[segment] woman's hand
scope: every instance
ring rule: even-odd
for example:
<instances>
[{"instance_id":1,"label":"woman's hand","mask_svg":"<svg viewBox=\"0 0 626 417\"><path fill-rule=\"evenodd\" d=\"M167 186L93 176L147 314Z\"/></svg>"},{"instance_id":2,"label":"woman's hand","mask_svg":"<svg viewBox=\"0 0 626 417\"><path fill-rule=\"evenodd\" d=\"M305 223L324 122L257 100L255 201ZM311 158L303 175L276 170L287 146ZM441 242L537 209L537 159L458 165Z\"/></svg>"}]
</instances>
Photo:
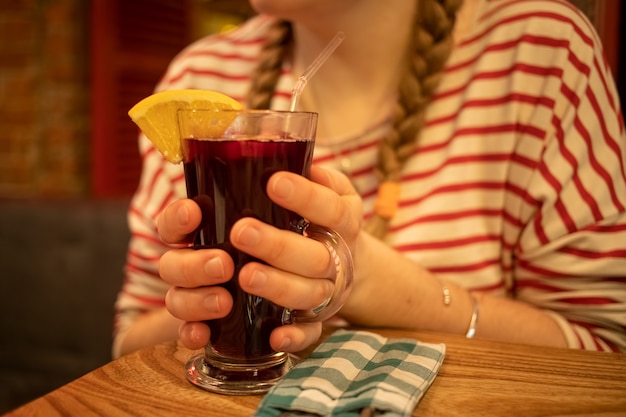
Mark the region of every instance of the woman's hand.
<instances>
[{"instance_id":1,"label":"woman's hand","mask_svg":"<svg viewBox=\"0 0 626 417\"><path fill-rule=\"evenodd\" d=\"M323 244L292 232L278 229L253 218L243 218L234 225L230 237L234 247L267 263L250 262L239 273L239 283L244 291L260 296L287 308L299 310L309 310L319 305L332 293L333 285L327 278L332 277L335 270L333 260ZM216 249L191 250L187 248L169 250L160 260L160 276L172 286L166 297L166 306L172 315L185 321L179 332L182 343L190 349L202 348L210 340L209 328L201 321L226 317L232 306L232 298L225 289L217 285L228 281L234 273L234 264L226 252ZM313 167L311 174L312 181L288 172L280 172L273 175L267 185L268 196L276 203L299 214L310 222L332 229L341 234L352 251L356 246L356 240L359 235L361 214L361 201L347 178L340 173ZM172 244L189 243L191 235L200 223L201 215L199 207L192 201L187 199L172 203L159 218L158 229L163 241ZM321 323L298 323L277 328L271 333L270 342L274 349L292 352L302 350L316 341L321 333Z\"/></svg>"}]
</instances>

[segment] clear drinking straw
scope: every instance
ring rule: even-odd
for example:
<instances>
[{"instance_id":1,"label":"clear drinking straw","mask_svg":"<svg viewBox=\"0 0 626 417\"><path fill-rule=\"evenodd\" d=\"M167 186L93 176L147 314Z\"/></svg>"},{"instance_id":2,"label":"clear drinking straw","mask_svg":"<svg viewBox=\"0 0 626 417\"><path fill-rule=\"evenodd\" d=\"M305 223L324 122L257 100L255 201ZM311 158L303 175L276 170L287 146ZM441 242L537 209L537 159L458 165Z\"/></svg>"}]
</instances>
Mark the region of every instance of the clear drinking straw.
<instances>
[{"instance_id":1,"label":"clear drinking straw","mask_svg":"<svg viewBox=\"0 0 626 417\"><path fill-rule=\"evenodd\" d=\"M298 79L292 91L292 95L290 105L290 111L295 111L297 102L305 86L308 81L328 58L341 43L344 40L345 36L343 32L338 32L331 41Z\"/></svg>"}]
</instances>

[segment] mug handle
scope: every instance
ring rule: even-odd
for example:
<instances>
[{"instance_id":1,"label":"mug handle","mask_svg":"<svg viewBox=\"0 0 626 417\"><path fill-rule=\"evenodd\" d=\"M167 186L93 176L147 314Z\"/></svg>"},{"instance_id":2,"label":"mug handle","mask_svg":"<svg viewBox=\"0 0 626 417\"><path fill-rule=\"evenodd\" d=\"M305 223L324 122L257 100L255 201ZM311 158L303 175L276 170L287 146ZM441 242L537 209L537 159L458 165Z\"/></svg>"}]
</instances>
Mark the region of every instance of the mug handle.
<instances>
[{"instance_id":1,"label":"mug handle","mask_svg":"<svg viewBox=\"0 0 626 417\"><path fill-rule=\"evenodd\" d=\"M337 313L344 304L352 289L354 268L352 256L349 248L342 237L337 232L322 226L311 224L307 224L303 231L305 236L323 243L326 247L335 263L336 273L333 280L334 284L334 290L330 297L320 305L311 310L297 310L285 309L283 316L283 324L314 322L327 320Z\"/></svg>"}]
</instances>

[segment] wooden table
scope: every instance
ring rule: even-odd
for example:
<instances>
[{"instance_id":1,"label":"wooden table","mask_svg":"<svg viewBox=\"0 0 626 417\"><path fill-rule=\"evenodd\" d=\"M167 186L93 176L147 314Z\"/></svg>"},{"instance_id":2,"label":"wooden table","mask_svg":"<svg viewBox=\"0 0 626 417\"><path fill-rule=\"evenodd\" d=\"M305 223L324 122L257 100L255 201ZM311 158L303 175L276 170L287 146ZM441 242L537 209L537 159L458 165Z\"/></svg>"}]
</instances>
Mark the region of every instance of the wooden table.
<instances>
[{"instance_id":1,"label":"wooden table","mask_svg":"<svg viewBox=\"0 0 626 417\"><path fill-rule=\"evenodd\" d=\"M626 416L626 355L523 346L469 339L452 335L396 330L375 330L386 337L408 337L427 342L443 342L447 345L446 357L437 377L416 408L414 416ZM185 378L183 365L194 352L172 343L155 346L118 359L64 386L9 413L6 417L31 416L144 416L209 417L252 416L262 396L226 396L209 393L191 385ZM326 327L325 336L335 329Z\"/></svg>"}]
</instances>

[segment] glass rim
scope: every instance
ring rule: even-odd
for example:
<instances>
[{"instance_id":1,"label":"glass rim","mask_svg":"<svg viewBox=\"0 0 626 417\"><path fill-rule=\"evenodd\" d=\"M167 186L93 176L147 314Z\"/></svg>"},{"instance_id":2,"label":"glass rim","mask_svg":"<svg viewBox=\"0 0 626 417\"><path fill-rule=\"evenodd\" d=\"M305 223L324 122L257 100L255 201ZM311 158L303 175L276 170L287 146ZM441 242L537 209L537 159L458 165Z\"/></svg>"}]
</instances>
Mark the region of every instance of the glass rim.
<instances>
[{"instance_id":1,"label":"glass rim","mask_svg":"<svg viewBox=\"0 0 626 417\"><path fill-rule=\"evenodd\" d=\"M199 109L177 109L177 113L183 113L206 112L214 112L216 113L221 112L249 114L265 114L288 115L308 115L319 116L319 112L307 111L295 111L285 110L263 109L215 109L201 108Z\"/></svg>"}]
</instances>

